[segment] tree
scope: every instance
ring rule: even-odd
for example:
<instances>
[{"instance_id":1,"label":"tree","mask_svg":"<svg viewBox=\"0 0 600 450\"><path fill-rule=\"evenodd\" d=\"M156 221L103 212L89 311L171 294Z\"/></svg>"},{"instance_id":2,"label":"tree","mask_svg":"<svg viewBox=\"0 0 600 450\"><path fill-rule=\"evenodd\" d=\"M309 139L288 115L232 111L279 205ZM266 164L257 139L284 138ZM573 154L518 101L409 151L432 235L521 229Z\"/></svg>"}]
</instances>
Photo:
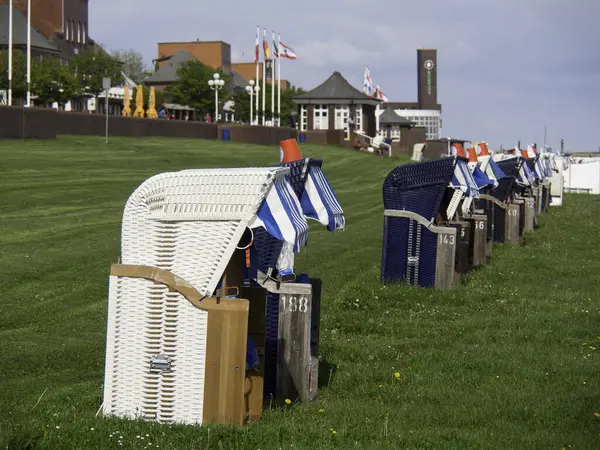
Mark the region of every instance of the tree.
<instances>
[{"instance_id":1,"label":"tree","mask_svg":"<svg viewBox=\"0 0 600 450\"><path fill-rule=\"evenodd\" d=\"M305 92L301 89L291 85L290 89L281 89L281 126L290 126L289 117L292 111L297 111L296 103L292 100L295 96ZM235 117L247 122L250 120L250 98L248 93L244 91L235 94L233 98L235 102ZM254 119L256 118L257 104L257 99L260 107L259 116L259 123L262 123L262 91L260 91L258 97L254 95L253 102ZM271 101L271 87L269 84L265 93L266 117L270 117ZM277 95L276 93L275 104L275 108L277 111ZM277 90L277 86L274 88ZM262 82L261 87L262 90Z\"/></svg>"},{"instance_id":2,"label":"tree","mask_svg":"<svg viewBox=\"0 0 600 450\"><path fill-rule=\"evenodd\" d=\"M13 53L12 88L12 92L13 98L25 98L27 90L26 77L26 56L24 52L15 49ZM0 90L8 90L8 51L0 51Z\"/></svg>"},{"instance_id":3,"label":"tree","mask_svg":"<svg viewBox=\"0 0 600 450\"><path fill-rule=\"evenodd\" d=\"M132 49L127 50L123 49L118 49L111 52L112 57L116 60L122 63L122 71L137 84L142 82L149 72L149 68L144 62L143 56L138 52Z\"/></svg>"},{"instance_id":4,"label":"tree","mask_svg":"<svg viewBox=\"0 0 600 450\"><path fill-rule=\"evenodd\" d=\"M167 88L166 93L172 98L175 103L192 107L201 114L207 113L214 114L214 92L210 88L208 82L212 77L216 70L196 60L184 62L177 71L178 79L171 85ZM223 88L219 94L219 101L221 105L229 98L227 89ZM225 76L221 73L221 77L227 85L229 78Z\"/></svg>"},{"instance_id":5,"label":"tree","mask_svg":"<svg viewBox=\"0 0 600 450\"><path fill-rule=\"evenodd\" d=\"M95 97L103 91L103 77L110 77L113 86L120 84L123 79L120 64L111 56L99 48L85 51L72 58L71 64L78 83L81 87L81 94Z\"/></svg>"},{"instance_id":6,"label":"tree","mask_svg":"<svg viewBox=\"0 0 600 450\"><path fill-rule=\"evenodd\" d=\"M73 97L80 95L81 88L74 73L72 68L62 63L61 60L55 57L48 57L41 60L32 60L32 83L31 88L32 94L37 97L33 100L35 105L44 106L56 101L61 109Z\"/></svg>"}]
</instances>

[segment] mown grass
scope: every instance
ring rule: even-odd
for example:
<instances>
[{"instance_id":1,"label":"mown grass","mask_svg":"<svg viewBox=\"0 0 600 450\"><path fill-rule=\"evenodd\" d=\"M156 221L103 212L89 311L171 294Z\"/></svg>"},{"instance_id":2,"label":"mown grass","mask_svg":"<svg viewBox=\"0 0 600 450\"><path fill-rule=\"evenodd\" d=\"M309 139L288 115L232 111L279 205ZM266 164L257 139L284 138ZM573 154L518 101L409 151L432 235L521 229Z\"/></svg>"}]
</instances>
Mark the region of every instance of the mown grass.
<instances>
[{"instance_id":1,"label":"mown grass","mask_svg":"<svg viewBox=\"0 0 600 450\"><path fill-rule=\"evenodd\" d=\"M108 268L119 256L121 214L126 199L142 181L155 173L186 168L225 167L274 164L280 155L276 148L197 140L113 139L106 148L100 138L64 137L55 142L0 141L0 449L57 449L156 448L166 449L405 448L499 448L522 449L600 448L600 381L598 349L600 345L600 247L597 242L600 217L600 197L573 195L541 221L541 228L526 236L524 247L495 246L491 263L467 276L459 289L449 292L379 285L382 217L381 185L385 176L398 161L374 157L336 148L303 146L304 154L324 158L324 169L346 212L347 231L333 234L313 225L309 246L297 256L298 268L324 280L321 344L322 359L333 369L324 375L319 402L266 410L262 421L242 428L169 426L94 417L101 404L104 363Z\"/></svg>"}]
</instances>

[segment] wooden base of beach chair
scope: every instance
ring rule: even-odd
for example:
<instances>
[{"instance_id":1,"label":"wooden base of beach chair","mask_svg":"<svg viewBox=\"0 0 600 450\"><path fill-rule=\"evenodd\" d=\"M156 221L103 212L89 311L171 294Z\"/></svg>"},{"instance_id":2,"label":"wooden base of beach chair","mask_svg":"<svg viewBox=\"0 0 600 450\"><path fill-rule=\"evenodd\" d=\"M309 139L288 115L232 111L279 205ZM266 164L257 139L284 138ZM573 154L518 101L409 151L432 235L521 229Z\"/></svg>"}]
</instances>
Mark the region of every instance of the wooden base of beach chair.
<instances>
[{"instance_id":1,"label":"wooden base of beach chair","mask_svg":"<svg viewBox=\"0 0 600 450\"><path fill-rule=\"evenodd\" d=\"M485 257L486 259L491 257L493 248L495 223L494 218L494 210L495 212L494 204L489 201L486 200L478 202L480 208L475 210L475 215L472 217L484 216L486 224L485 233Z\"/></svg>"},{"instance_id":2,"label":"wooden base of beach chair","mask_svg":"<svg viewBox=\"0 0 600 450\"><path fill-rule=\"evenodd\" d=\"M525 206L524 210L525 216L524 214L525 222L525 232L529 232L534 231L537 222L536 217L537 217L535 205L535 198L531 197L524 198Z\"/></svg>"},{"instance_id":3,"label":"wooden base of beach chair","mask_svg":"<svg viewBox=\"0 0 600 450\"><path fill-rule=\"evenodd\" d=\"M279 301L277 333L276 390L275 398L278 403L284 403L286 399L305 402L315 401L318 395L319 340L321 288L321 279L310 279L310 283L277 283L271 280L265 281L262 288L243 289L244 293L251 291L260 292L257 296L264 298L267 292L279 295ZM273 360L268 362L273 365Z\"/></svg>"},{"instance_id":4,"label":"wooden base of beach chair","mask_svg":"<svg viewBox=\"0 0 600 450\"><path fill-rule=\"evenodd\" d=\"M438 236L437 245L436 267L435 278L435 288L446 290L453 289L461 279L456 280L455 262L458 240L456 228L448 227L433 227Z\"/></svg>"},{"instance_id":5,"label":"wooden base of beach chair","mask_svg":"<svg viewBox=\"0 0 600 450\"><path fill-rule=\"evenodd\" d=\"M542 214L546 214L548 212L550 204L551 198L551 183L548 181L546 181L542 183L542 200L543 198L542 207Z\"/></svg>"},{"instance_id":6,"label":"wooden base of beach chair","mask_svg":"<svg viewBox=\"0 0 600 450\"><path fill-rule=\"evenodd\" d=\"M434 225L428 220L416 213L410 211L398 210L385 210L384 215L390 217L397 217L410 219L437 236L436 256L435 267L435 279L433 287L440 289L446 290L454 288L457 285L455 269L456 256L459 240L457 231L457 227L447 226L438 226ZM409 259L414 258L413 264L419 265L418 257L409 257Z\"/></svg>"},{"instance_id":7,"label":"wooden base of beach chair","mask_svg":"<svg viewBox=\"0 0 600 450\"><path fill-rule=\"evenodd\" d=\"M472 245L471 222L465 220L451 221L448 225L457 229L457 245L455 255L455 276L454 283L457 287L460 283L460 279L461 275L469 271L472 266Z\"/></svg>"},{"instance_id":8,"label":"wooden base of beach chair","mask_svg":"<svg viewBox=\"0 0 600 450\"><path fill-rule=\"evenodd\" d=\"M521 213L522 205L521 203L508 203L506 209L505 232L506 234L505 243L512 245L520 245L522 241Z\"/></svg>"},{"instance_id":9,"label":"wooden base of beach chair","mask_svg":"<svg viewBox=\"0 0 600 450\"><path fill-rule=\"evenodd\" d=\"M485 200L489 200L494 206L494 242L506 243L512 245L520 245L522 241L523 227L521 211L524 207L524 202L517 201L512 203L504 203L493 197L488 195L481 195L480 197Z\"/></svg>"},{"instance_id":10,"label":"wooden base of beach chair","mask_svg":"<svg viewBox=\"0 0 600 450\"><path fill-rule=\"evenodd\" d=\"M472 251L471 255L472 259L472 266L476 267L485 264L487 257L487 248L488 244L487 233L488 227L487 223L488 219L487 215L474 215L468 220L471 224L471 229ZM492 242L490 238L490 245Z\"/></svg>"},{"instance_id":11,"label":"wooden base of beach chair","mask_svg":"<svg viewBox=\"0 0 600 450\"><path fill-rule=\"evenodd\" d=\"M536 202L536 213L540 215L542 214L543 208L543 198L542 200L543 194L543 187L540 185L534 189Z\"/></svg>"},{"instance_id":12,"label":"wooden base of beach chair","mask_svg":"<svg viewBox=\"0 0 600 450\"><path fill-rule=\"evenodd\" d=\"M188 310L185 318L174 312L162 319L154 317L141 320L126 316L109 323L109 332L118 327L118 332L109 333L107 345L107 372L105 380L104 412L108 415L166 422L198 423L207 424L243 425L250 415L245 402L247 385L245 369L249 303L246 299L204 297L185 280L166 270L148 266L115 264L111 266L110 281L111 302L119 303L108 307L123 310L122 304L136 302L143 308L140 296L128 298L122 297L122 285L131 283L130 279L140 279L140 289L168 289L171 305L178 294L179 311ZM161 320L169 322L171 330L165 338L167 342L161 351L160 344L148 343L155 334L153 326L161 326ZM197 338L205 342L203 353L192 352L187 341L180 338L179 333L197 333ZM132 336L130 329L139 334L139 345L124 345L120 338ZM194 393L199 392L199 386L204 397L196 398ZM140 372L138 364L147 364L147 368ZM206 314L206 326L202 325L202 314ZM142 381L136 379L139 373L144 373ZM190 364L195 365L197 371L190 371ZM135 328L135 322L139 322L139 329ZM177 385L177 395L172 394Z\"/></svg>"}]
</instances>

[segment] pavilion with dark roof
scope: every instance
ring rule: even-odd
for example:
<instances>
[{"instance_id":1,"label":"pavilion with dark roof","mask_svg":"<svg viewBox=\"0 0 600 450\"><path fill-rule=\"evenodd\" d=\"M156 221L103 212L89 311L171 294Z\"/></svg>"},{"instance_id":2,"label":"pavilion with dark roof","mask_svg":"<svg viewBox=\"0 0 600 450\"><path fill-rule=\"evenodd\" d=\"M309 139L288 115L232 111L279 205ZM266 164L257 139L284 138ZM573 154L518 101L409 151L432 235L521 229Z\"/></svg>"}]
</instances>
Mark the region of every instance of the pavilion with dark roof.
<instances>
[{"instance_id":1,"label":"pavilion with dark roof","mask_svg":"<svg viewBox=\"0 0 600 450\"><path fill-rule=\"evenodd\" d=\"M311 90L293 98L299 109L299 119L298 128L303 131L324 130L347 130L349 126L353 129L363 132L370 136L375 136L376 128L375 110L377 104L381 103L381 100L368 96L351 85L340 73L336 71L320 85Z\"/></svg>"}]
</instances>

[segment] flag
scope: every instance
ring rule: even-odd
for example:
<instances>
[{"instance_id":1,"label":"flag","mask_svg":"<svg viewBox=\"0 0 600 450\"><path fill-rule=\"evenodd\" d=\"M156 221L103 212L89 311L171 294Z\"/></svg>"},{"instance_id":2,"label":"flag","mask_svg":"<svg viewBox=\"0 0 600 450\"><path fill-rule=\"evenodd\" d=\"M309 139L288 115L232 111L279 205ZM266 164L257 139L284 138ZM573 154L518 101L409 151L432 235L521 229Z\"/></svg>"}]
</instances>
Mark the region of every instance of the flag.
<instances>
[{"instance_id":1,"label":"flag","mask_svg":"<svg viewBox=\"0 0 600 450\"><path fill-rule=\"evenodd\" d=\"M279 56L283 58L293 59L297 59L297 56L293 49L285 45L280 41L279 42L279 52L280 52Z\"/></svg>"},{"instance_id":2,"label":"flag","mask_svg":"<svg viewBox=\"0 0 600 450\"><path fill-rule=\"evenodd\" d=\"M363 85L363 93L369 96L373 96L375 93L375 88L373 85L371 80L369 68L365 65L365 69Z\"/></svg>"},{"instance_id":3,"label":"flag","mask_svg":"<svg viewBox=\"0 0 600 450\"><path fill-rule=\"evenodd\" d=\"M255 50L255 63L258 63L259 59L259 28L257 27L256 35Z\"/></svg>"},{"instance_id":4,"label":"flag","mask_svg":"<svg viewBox=\"0 0 600 450\"><path fill-rule=\"evenodd\" d=\"M264 53L265 61L270 60L272 59L266 36L266 30L264 31L263 44L263 49Z\"/></svg>"},{"instance_id":5,"label":"flag","mask_svg":"<svg viewBox=\"0 0 600 450\"><path fill-rule=\"evenodd\" d=\"M376 97L384 102L389 102L389 99L383 92L380 88L381 87L377 86L376 91Z\"/></svg>"},{"instance_id":6,"label":"flag","mask_svg":"<svg viewBox=\"0 0 600 450\"><path fill-rule=\"evenodd\" d=\"M282 56L279 53L279 47L275 39L274 38L272 42L273 46L273 52L274 56L278 58L278 57Z\"/></svg>"}]
</instances>

